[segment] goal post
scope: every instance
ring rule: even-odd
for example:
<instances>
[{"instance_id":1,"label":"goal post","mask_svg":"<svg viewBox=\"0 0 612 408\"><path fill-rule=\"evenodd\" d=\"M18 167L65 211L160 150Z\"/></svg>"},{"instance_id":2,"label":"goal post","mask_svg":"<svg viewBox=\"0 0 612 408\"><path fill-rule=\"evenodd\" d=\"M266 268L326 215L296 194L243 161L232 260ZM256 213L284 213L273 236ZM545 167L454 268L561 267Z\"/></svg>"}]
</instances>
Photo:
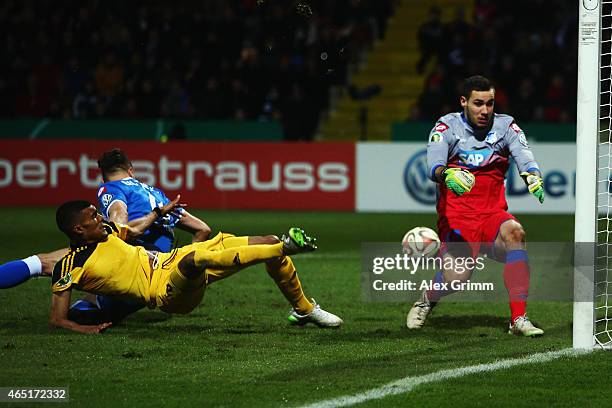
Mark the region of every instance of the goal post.
<instances>
[{"instance_id":1,"label":"goal post","mask_svg":"<svg viewBox=\"0 0 612 408\"><path fill-rule=\"evenodd\" d=\"M573 339L573 348L592 349L595 344L595 268L596 254L592 244L597 245L597 224L599 205L598 201L599 173L598 157L600 121L600 64L602 3L612 3L612 0L579 0L578 55L577 123L576 198L575 223L575 238L576 246L574 270ZM606 171L606 181L609 176Z\"/></svg>"}]
</instances>

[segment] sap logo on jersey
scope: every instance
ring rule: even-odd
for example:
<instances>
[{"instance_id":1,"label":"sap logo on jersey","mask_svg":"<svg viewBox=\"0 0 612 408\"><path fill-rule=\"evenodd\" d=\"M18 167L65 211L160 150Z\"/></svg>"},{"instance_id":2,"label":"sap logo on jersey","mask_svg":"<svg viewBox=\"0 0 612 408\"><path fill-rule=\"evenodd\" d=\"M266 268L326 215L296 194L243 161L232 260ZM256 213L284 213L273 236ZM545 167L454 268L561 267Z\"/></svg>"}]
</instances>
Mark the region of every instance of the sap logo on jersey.
<instances>
[{"instance_id":1,"label":"sap logo on jersey","mask_svg":"<svg viewBox=\"0 0 612 408\"><path fill-rule=\"evenodd\" d=\"M437 187L435 183L429 179L429 169L427 163L427 150L421 150L410 157L404 169L404 173L403 178L406 191L417 201L426 205L431 205L436 203L436 195Z\"/></svg>"},{"instance_id":2,"label":"sap logo on jersey","mask_svg":"<svg viewBox=\"0 0 612 408\"><path fill-rule=\"evenodd\" d=\"M467 167L471 168L475 168L479 167L491 156L492 152L491 150L479 150L477 151L460 151L459 156L461 160Z\"/></svg>"}]
</instances>

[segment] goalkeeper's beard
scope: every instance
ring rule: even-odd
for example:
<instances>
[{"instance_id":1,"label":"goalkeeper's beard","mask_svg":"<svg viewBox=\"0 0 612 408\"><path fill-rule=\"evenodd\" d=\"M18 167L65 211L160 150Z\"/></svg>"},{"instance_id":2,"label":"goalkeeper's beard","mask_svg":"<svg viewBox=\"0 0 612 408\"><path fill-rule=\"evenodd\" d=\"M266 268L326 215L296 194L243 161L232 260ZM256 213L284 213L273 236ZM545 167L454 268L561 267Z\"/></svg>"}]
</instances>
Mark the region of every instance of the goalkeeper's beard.
<instances>
[{"instance_id":1,"label":"goalkeeper's beard","mask_svg":"<svg viewBox=\"0 0 612 408\"><path fill-rule=\"evenodd\" d=\"M477 124L473 123L467 111L464 114L468 122L472 128L475 136L478 139L485 139L483 138L489 133L492 128L493 124L493 114L489 119L488 124L484 127L479 127Z\"/></svg>"}]
</instances>

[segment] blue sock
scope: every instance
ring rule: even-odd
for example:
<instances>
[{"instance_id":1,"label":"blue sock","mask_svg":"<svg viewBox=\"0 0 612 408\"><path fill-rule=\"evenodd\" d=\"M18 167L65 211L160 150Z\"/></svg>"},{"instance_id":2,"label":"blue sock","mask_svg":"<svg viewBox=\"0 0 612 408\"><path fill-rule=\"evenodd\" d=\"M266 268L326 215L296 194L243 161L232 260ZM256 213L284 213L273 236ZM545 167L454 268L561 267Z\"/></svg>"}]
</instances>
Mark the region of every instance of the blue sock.
<instances>
[{"instance_id":1,"label":"blue sock","mask_svg":"<svg viewBox=\"0 0 612 408\"><path fill-rule=\"evenodd\" d=\"M0 289L4 289L13 287L18 285L29 280L30 276L30 271L28 265L22 260L14 260L16 261L11 261L0 266Z\"/></svg>"},{"instance_id":2,"label":"blue sock","mask_svg":"<svg viewBox=\"0 0 612 408\"><path fill-rule=\"evenodd\" d=\"M450 293L448 290L438 289L427 290L427 298L429 301L434 303L439 301L440 298ZM439 284L444 283L445 279L442 271L438 271L434 276L433 282Z\"/></svg>"},{"instance_id":3,"label":"blue sock","mask_svg":"<svg viewBox=\"0 0 612 408\"><path fill-rule=\"evenodd\" d=\"M94 310L99 310L98 306L84 299L80 299L76 301L70 306L70 310L74 309L75 310L85 311Z\"/></svg>"},{"instance_id":4,"label":"blue sock","mask_svg":"<svg viewBox=\"0 0 612 408\"><path fill-rule=\"evenodd\" d=\"M69 319L81 324L89 325L107 322L111 322L115 323L120 321L144 307L145 305L137 302L117 299L106 296L96 295L96 304L92 303L85 299L81 299L72 304L69 310Z\"/></svg>"}]
</instances>

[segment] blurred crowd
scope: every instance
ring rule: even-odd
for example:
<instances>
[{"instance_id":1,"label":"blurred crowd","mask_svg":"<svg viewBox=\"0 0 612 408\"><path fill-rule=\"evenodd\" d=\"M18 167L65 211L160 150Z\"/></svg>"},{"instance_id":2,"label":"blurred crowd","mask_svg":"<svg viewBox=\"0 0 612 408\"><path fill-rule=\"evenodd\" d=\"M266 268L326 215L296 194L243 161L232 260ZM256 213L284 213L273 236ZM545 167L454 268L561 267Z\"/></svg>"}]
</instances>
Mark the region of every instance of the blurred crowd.
<instances>
[{"instance_id":1,"label":"blurred crowd","mask_svg":"<svg viewBox=\"0 0 612 408\"><path fill-rule=\"evenodd\" d=\"M330 86L347 84L348 68L378 39L383 37L396 0L221 0L165 2L134 0L124 2L27 0L5 0L0 5L0 54L4 62L0 68L0 113L5 118L42 117L71 119L100 118L146 119L159 117L182 119L280 120L288 139L310 139L316 130L321 112L328 108ZM559 122L575 121L577 54L577 7L561 0L476 0L472 20L458 7L451 22L441 23L441 10L433 6L428 19L417 31L422 54L416 70L428 73L424 90L410 118L414 120L432 120L444 113L457 110L460 85L464 77L478 72L490 77L497 86L497 111L510 113L522 121L541 120Z\"/></svg>"},{"instance_id":2,"label":"blurred crowd","mask_svg":"<svg viewBox=\"0 0 612 408\"><path fill-rule=\"evenodd\" d=\"M4 62L0 69L0 112L3 117L45 117L70 119L93 118L122 118L131 119L164 117L189 119L282 120L287 139L310 139L314 133L320 112L327 109L330 86L346 84L348 65L384 34L388 17L392 14L392 0L313 0L306 2L283 0L220 0L164 2L133 0L123 2L92 0L81 1L7 0L0 3L0 54Z\"/></svg>"},{"instance_id":3,"label":"blurred crowd","mask_svg":"<svg viewBox=\"0 0 612 408\"><path fill-rule=\"evenodd\" d=\"M443 25L440 18L440 9L432 6L428 21L421 25L418 32L418 38L421 49L421 58L416 69L422 72L428 67L435 66L427 77L424 90L410 118L414 120L434 120L446 113L459 110L458 96L461 92L462 79L473 74L482 74L489 77L496 86L496 112L512 114L520 122L531 121L572 122L576 116L577 44L578 7L574 3L561 0L475 0L473 23L468 23L464 11L460 8L455 9L453 20Z\"/></svg>"}]
</instances>

